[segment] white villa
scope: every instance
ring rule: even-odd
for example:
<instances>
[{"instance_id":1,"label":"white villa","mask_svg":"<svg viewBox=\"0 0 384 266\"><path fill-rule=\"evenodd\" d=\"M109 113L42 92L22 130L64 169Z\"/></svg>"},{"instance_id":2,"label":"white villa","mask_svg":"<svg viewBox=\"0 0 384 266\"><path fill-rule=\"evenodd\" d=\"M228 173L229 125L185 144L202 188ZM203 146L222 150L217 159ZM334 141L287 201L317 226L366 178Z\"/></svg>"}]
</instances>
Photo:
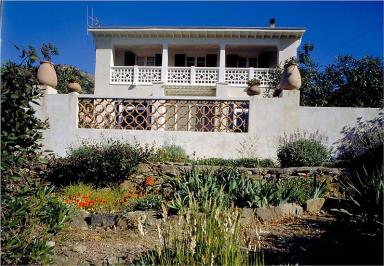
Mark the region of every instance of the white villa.
<instances>
[{"instance_id":1,"label":"white villa","mask_svg":"<svg viewBox=\"0 0 384 266\"><path fill-rule=\"evenodd\" d=\"M305 28L279 28L271 21L269 27L136 27L114 28L88 28L89 32L93 35L96 53L94 94L81 94L74 92L59 95L54 88L42 85L46 91L37 112L40 118L49 120L50 128L44 132L43 147L64 156L69 147L81 145L83 140L102 142L108 139L159 146L170 144L182 146L188 154L201 158L210 157L233 158L247 156L256 156L260 158L275 158L280 136L297 131L319 132L329 137L329 146L339 139L344 126L353 125L358 117L370 119L378 115L379 109L367 108L300 107L300 90L283 90L279 97L271 97L267 94L250 96L246 93L247 81L255 78L261 81L260 87L265 90L269 86L271 69L278 65L282 66L286 60L296 56Z\"/></svg>"},{"instance_id":2,"label":"white villa","mask_svg":"<svg viewBox=\"0 0 384 266\"><path fill-rule=\"evenodd\" d=\"M245 90L247 81L254 78L260 79L262 88L268 86L270 68L275 67L291 57L296 57L305 28L277 28L271 23L269 27L228 27L224 28L210 27L137 27L115 28L89 28L94 38L96 50L95 95L128 96L136 97L157 96L204 96L231 97L246 96Z\"/></svg>"}]
</instances>

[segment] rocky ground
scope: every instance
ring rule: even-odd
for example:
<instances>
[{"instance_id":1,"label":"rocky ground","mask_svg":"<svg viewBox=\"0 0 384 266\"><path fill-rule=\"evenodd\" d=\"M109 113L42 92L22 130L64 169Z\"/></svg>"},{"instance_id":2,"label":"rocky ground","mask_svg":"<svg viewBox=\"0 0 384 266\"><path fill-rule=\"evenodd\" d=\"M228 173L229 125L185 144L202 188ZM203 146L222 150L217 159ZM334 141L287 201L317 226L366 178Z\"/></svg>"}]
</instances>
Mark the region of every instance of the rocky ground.
<instances>
[{"instance_id":1,"label":"rocky ground","mask_svg":"<svg viewBox=\"0 0 384 266\"><path fill-rule=\"evenodd\" d=\"M54 264L61 265L103 265L128 264L134 261L147 251L154 249L158 243L157 229L156 223L162 221L152 216L149 222L145 228L145 234L143 237L136 228L122 230L120 227L103 229L102 227L92 228L71 225L54 238L55 248ZM305 263L310 261L311 255L319 244L322 238L332 226L335 222L335 217L323 212L315 214L304 214L299 218L288 218L274 223L262 224L260 233L261 239L261 248L264 254L266 263L270 264Z\"/></svg>"}]
</instances>

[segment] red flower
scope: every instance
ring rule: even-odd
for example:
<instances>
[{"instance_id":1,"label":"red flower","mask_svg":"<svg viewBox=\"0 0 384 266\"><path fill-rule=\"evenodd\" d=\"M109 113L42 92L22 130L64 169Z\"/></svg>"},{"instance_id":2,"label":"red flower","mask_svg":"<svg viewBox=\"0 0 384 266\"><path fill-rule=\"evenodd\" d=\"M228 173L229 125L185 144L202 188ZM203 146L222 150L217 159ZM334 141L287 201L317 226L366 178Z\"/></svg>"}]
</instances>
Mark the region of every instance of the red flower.
<instances>
[{"instance_id":1,"label":"red flower","mask_svg":"<svg viewBox=\"0 0 384 266\"><path fill-rule=\"evenodd\" d=\"M154 178L151 176L147 176L145 180L145 185L150 187L154 185L155 181L154 183Z\"/></svg>"}]
</instances>

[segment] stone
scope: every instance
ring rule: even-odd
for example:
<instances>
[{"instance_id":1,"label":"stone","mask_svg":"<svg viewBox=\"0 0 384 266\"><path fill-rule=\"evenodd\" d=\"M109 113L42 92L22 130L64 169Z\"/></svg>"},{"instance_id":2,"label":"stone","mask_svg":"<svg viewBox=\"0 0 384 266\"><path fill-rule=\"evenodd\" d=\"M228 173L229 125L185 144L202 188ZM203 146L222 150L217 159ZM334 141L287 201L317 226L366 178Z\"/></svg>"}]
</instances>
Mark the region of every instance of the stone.
<instances>
[{"instance_id":1,"label":"stone","mask_svg":"<svg viewBox=\"0 0 384 266\"><path fill-rule=\"evenodd\" d=\"M128 228L128 223L127 219L125 219L121 217L120 217L117 222L116 225L117 228L123 230L129 229Z\"/></svg>"},{"instance_id":2,"label":"stone","mask_svg":"<svg viewBox=\"0 0 384 266\"><path fill-rule=\"evenodd\" d=\"M262 208L257 208L255 212L256 216L260 221L264 222L268 222L281 219L285 217L295 217L299 216L303 214L303 208L300 206L294 203L287 203L274 207L275 206L270 206Z\"/></svg>"},{"instance_id":3,"label":"stone","mask_svg":"<svg viewBox=\"0 0 384 266\"><path fill-rule=\"evenodd\" d=\"M79 212L72 217L71 216L71 221L70 225L73 227L84 230L87 230L88 228L87 219L89 218L90 214L90 213L84 210L80 210Z\"/></svg>"},{"instance_id":4,"label":"stone","mask_svg":"<svg viewBox=\"0 0 384 266\"><path fill-rule=\"evenodd\" d=\"M278 217L277 216L275 212L275 208L271 206L267 206L269 207L257 208L256 207L255 213L256 217L262 222L269 222L274 220Z\"/></svg>"},{"instance_id":5,"label":"stone","mask_svg":"<svg viewBox=\"0 0 384 266\"><path fill-rule=\"evenodd\" d=\"M175 166L171 165L162 165L162 167L161 171L163 175L165 175L173 177L177 176L177 174Z\"/></svg>"},{"instance_id":6,"label":"stone","mask_svg":"<svg viewBox=\"0 0 384 266\"><path fill-rule=\"evenodd\" d=\"M117 265L122 262L119 261L119 257L112 255L111 256L107 256L104 260L105 264L108 265Z\"/></svg>"},{"instance_id":7,"label":"stone","mask_svg":"<svg viewBox=\"0 0 384 266\"><path fill-rule=\"evenodd\" d=\"M90 226L93 228L97 227L101 227L103 225L103 221L102 216L101 214L91 214L90 217Z\"/></svg>"},{"instance_id":8,"label":"stone","mask_svg":"<svg viewBox=\"0 0 384 266\"><path fill-rule=\"evenodd\" d=\"M52 265L66 266L69 265L80 265L80 263L79 259L74 256L67 256L57 255L53 255L52 260Z\"/></svg>"},{"instance_id":9,"label":"stone","mask_svg":"<svg viewBox=\"0 0 384 266\"><path fill-rule=\"evenodd\" d=\"M126 191L131 191L131 190L136 188L136 183L131 181L132 180L127 180L123 181L120 185L120 189Z\"/></svg>"},{"instance_id":10,"label":"stone","mask_svg":"<svg viewBox=\"0 0 384 266\"><path fill-rule=\"evenodd\" d=\"M55 242L53 241L49 241L45 244L49 247L55 247Z\"/></svg>"},{"instance_id":11,"label":"stone","mask_svg":"<svg viewBox=\"0 0 384 266\"><path fill-rule=\"evenodd\" d=\"M308 212L313 212L311 213L319 212L322 208L325 202L325 199L323 198L317 198L313 199L307 200L304 206L305 206L305 210Z\"/></svg>"},{"instance_id":12,"label":"stone","mask_svg":"<svg viewBox=\"0 0 384 266\"><path fill-rule=\"evenodd\" d=\"M152 167L151 169L150 165L146 164L139 164L137 168L136 173L141 174L148 174L153 172Z\"/></svg>"},{"instance_id":13,"label":"stone","mask_svg":"<svg viewBox=\"0 0 384 266\"><path fill-rule=\"evenodd\" d=\"M75 245L72 250L78 253L80 253L80 254L85 252L87 248L85 248L87 247L81 244L77 244L79 245Z\"/></svg>"},{"instance_id":14,"label":"stone","mask_svg":"<svg viewBox=\"0 0 384 266\"><path fill-rule=\"evenodd\" d=\"M117 218L117 215L113 214L102 214L102 226L105 228L111 228L115 226Z\"/></svg>"}]
</instances>

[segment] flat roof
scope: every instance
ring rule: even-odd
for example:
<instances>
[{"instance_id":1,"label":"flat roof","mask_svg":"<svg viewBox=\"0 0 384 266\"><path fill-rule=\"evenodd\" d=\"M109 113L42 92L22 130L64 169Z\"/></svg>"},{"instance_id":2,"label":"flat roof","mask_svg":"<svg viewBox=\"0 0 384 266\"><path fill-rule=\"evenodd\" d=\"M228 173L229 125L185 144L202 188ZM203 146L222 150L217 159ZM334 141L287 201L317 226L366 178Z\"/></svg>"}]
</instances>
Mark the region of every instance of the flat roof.
<instances>
[{"instance_id":1,"label":"flat roof","mask_svg":"<svg viewBox=\"0 0 384 266\"><path fill-rule=\"evenodd\" d=\"M141 27L89 27L87 31L91 32L94 36L113 37L161 37L184 38L293 38L298 39L302 37L306 30L305 28L279 27L202 27L188 27L180 26L176 27L170 26L143 26Z\"/></svg>"}]
</instances>

